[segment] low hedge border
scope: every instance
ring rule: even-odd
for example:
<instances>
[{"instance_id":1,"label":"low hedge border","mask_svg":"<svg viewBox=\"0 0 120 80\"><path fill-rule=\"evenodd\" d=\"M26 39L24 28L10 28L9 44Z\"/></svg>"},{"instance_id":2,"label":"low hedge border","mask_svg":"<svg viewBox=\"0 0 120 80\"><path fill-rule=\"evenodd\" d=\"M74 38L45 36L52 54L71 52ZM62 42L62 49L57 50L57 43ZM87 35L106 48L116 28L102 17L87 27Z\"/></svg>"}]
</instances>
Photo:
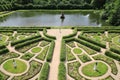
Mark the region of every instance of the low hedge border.
<instances>
[{"instance_id":1,"label":"low hedge border","mask_svg":"<svg viewBox=\"0 0 120 80\"><path fill-rule=\"evenodd\" d=\"M63 39L65 39L73 37L77 35L77 28L75 28L72 34L66 35L68 36L63 36Z\"/></svg>"},{"instance_id":2,"label":"low hedge border","mask_svg":"<svg viewBox=\"0 0 120 80\"><path fill-rule=\"evenodd\" d=\"M24 46L26 46L30 44L35 43L44 39L40 38L35 38L37 39L33 39L19 44L15 45L15 49L19 49L23 47Z\"/></svg>"},{"instance_id":3,"label":"low hedge border","mask_svg":"<svg viewBox=\"0 0 120 80\"><path fill-rule=\"evenodd\" d=\"M66 62L66 47L65 40L63 38L61 42L61 46L60 57L60 61L64 62L65 60Z\"/></svg>"},{"instance_id":4,"label":"low hedge border","mask_svg":"<svg viewBox=\"0 0 120 80\"><path fill-rule=\"evenodd\" d=\"M75 41L79 43L88 47L96 51L100 52L101 50L101 48L100 47L87 42L80 39L75 39Z\"/></svg>"},{"instance_id":5,"label":"low hedge border","mask_svg":"<svg viewBox=\"0 0 120 80\"><path fill-rule=\"evenodd\" d=\"M11 46L17 45L17 44L25 42L33 39L41 37L41 35L36 35L38 36L35 36L27 38L20 40L16 40L18 41L11 42Z\"/></svg>"},{"instance_id":6,"label":"low hedge border","mask_svg":"<svg viewBox=\"0 0 120 80\"><path fill-rule=\"evenodd\" d=\"M54 36L48 35L47 32L46 28L44 28L43 31L44 36L53 40L56 40L56 37Z\"/></svg>"},{"instance_id":7,"label":"low hedge border","mask_svg":"<svg viewBox=\"0 0 120 80\"><path fill-rule=\"evenodd\" d=\"M52 41L48 52L47 59L48 62L51 62L54 50L55 44L55 43L56 42Z\"/></svg>"},{"instance_id":8,"label":"low hedge border","mask_svg":"<svg viewBox=\"0 0 120 80\"><path fill-rule=\"evenodd\" d=\"M4 48L0 50L0 55L4 54L9 52L10 51L6 48Z\"/></svg>"},{"instance_id":9,"label":"low hedge border","mask_svg":"<svg viewBox=\"0 0 120 80\"><path fill-rule=\"evenodd\" d=\"M62 61L59 66L59 71L58 76L58 80L66 80L66 67L64 63Z\"/></svg>"},{"instance_id":10,"label":"low hedge border","mask_svg":"<svg viewBox=\"0 0 120 80\"><path fill-rule=\"evenodd\" d=\"M120 50L116 49L111 47L110 49L111 51L120 55Z\"/></svg>"},{"instance_id":11,"label":"low hedge border","mask_svg":"<svg viewBox=\"0 0 120 80\"><path fill-rule=\"evenodd\" d=\"M93 40L85 37L81 35L80 35L77 37L83 40L87 41L94 44L103 48L106 48L106 45L99 42Z\"/></svg>"},{"instance_id":12,"label":"low hedge border","mask_svg":"<svg viewBox=\"0 0 120 80\"><path fill-rule=\"evenodd\" d=\"M44 64L39 77L39 80L47 80L48 79L49 71L50 68L49 63L45 62L47 63L44 63Z\"/></svg>"},{"instance_id":13,"label":"low hedge border","mask_svg":"<svg viewBox=\"0 0 120 80\"><path fill-rule=\"evenodd\" d=\"M105 55L114 59L118 61L120 61L120 55L117 54L110 51L106 51L105 54Z\"/></svg>"}]
</instances>

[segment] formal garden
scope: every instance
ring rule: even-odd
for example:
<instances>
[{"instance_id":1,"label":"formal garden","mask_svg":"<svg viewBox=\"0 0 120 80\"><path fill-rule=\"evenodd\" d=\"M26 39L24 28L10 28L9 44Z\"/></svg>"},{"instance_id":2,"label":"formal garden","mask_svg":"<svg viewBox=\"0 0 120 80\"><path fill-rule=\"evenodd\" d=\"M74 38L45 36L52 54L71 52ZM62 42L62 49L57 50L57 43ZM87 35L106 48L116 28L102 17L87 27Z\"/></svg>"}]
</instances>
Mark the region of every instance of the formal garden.
<instances>
[{"instance_id":1,"label":"formal garden","mask_svg":"<svg viewBox=\"0 0 120 80\"><path fill-rule=\"evenodd\" d=\"M84 27L75 28L61 29L61 33L58 29L53 29L49 27L45 28L35 27L30 28L26 27L24 27L24 29L21 27L17 29L16 27L8 27L3 29L3 31L0 31L0 44L1 42L0 51L0 79L3 80L48 80L53 79L53 76L57 76L56 78L59 80L112 80L119 80L120 78L120 68L119 70L120 64L120 49L119 51L120 43L120 36L119 27L117 30L113 28L103 27L105 28L97 28L93 31L93 27L88 27L82 28ZM51 73L55 71L55 72L57 74ZM71 33L66 33L66 31L70 32ZM53 33L55 32L56 34Z\"/></svg>"}]
</instances>

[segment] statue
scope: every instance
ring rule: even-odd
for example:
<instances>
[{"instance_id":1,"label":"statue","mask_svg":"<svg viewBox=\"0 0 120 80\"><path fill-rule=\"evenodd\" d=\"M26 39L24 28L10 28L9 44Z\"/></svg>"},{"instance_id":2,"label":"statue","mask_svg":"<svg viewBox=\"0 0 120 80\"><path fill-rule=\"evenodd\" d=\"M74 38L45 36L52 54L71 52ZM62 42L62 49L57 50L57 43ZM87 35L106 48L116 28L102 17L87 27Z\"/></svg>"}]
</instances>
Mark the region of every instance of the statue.
<instances>
[{"instance_id":1,"label":"statue","mask_svg":"<svg viewBox=\"0 0 120 80\"><path fill-rule=\"evenodd\" d=\"M62 12L60 19L61 17L61 19L65 19L64 13Z\"/></svg>"},{"instance_id":2,"label":"statue","mask_svg":"<svg viewBox=\"0 0 120 80\"><path fill-rule=\"evenodd\" d=\"M97 71L97 64L99 63L96 62L93 69L96 71Z\"/></svg>"},{"instance_id":3,"label":"statue","mask_svg":"<svg viewBox=\"0 0 120 80\"><path fill-rule=\"evenodd\" d=\"M13 58L13 65L16 70L17 66L17 65L15 60Z\"/></svg>"}]
</instances>

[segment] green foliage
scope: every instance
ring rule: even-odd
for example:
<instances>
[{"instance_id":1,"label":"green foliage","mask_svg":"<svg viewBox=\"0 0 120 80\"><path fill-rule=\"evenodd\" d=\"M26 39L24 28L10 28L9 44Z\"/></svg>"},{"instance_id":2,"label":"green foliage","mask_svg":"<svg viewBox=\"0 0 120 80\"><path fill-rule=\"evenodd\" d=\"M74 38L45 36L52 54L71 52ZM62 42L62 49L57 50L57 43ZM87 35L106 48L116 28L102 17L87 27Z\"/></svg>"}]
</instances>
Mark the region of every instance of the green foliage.
<instances>
[{"instance_id":1,"label":"green foliage","mask_svg":"<svg viewBox=\"0 0 120 80\"><path fill-rule=\"evenodd\" d=\"M54 50L55 44L55 43L56 42L52 41L48 52L47 59L48 62L51 62Z\"/></svg>"},{"instance_id":2,"label":"green foliage","mask_svg":"<svg viewBox=\"0 0 120 80\"><path fill-rule=\"evenodd\" d=\"M37 39L30 40L19 44L15 45L15 49L19 49L25 46L29 45L33 43L39 42L39 41L43 39L41 38L35 38Z\"/></svg>"},{"instance_id":3,"label":"green foliage","mask_svg":"<svg viewBox=\"0 0 120 80\"><path fill-rule=\"evenodd\" d=\"M49 63L46 62L43 66L43 67L40 74L39 80L47 80L48 79L49 71L50 68Z\"/></svg>"},{"instance_id":4,"label":"green foliage","mask_svg":"<svg viewBox=\"0 0 120 80\"><path fill-rule=\"evenodd\" d=\"M102 13L102 17L101 15L102 19L103 19L107 20L109 23L115 26L119 26L120 24L120 19L119 21L120 17L120 1L118 0L106 0L105 9Z\"/></svg>"},{"instance_id":5,"label":"green foliage","mask_svg":"<svg viewBox=\"0 0 120 80\"><path fill-rule=\"evenodd\" d=\"M34 36L20 40L19 40L12 42L11 43L12 46L25 42L30 40L34 40L33 39L41 37L40 35L36 35L38 36Z\"/></svg>"},{"instance_id":6,"label":"green foliage","mask_svg":"<svg viewBox=\"0 0 120 80\"><path fill-rule=\"evenodd\" d=\"M101 50L101 48L88 42L84 41L80 39L75 39L75 41L79 43L88 47L96 51L100 52Z\"/></svg>"},{"instance_id":7,"label":"green foliage","mask_svg":"<svg viewBox=\"0 0 120 80\"><path fill-rule=\"evenodd\" d=\"M94 44L103 48L106 48L106 45L102 43L96 41L85 37L86 36L79 35L78 38L82 39L89 42Z\"/></svg>"},{"instance_id":8,"label":"green foliage","mask_svg":"<svg viewBox=\"0 0 120 80\"><path fill-rule=\"evenodd\" d=\"M4 48L0 50L0 55L8 53L10 51L6 48Z\"/></svg>"},{"instance_id":9,"label":"green foliage","mask_svg":"<svg viewBox=\"0 0 120 80\"><path fill-rule=\"evenodd\" d=\"M66 40L62 39L61 46L60 57L60 61L64 62L65 60L66 62L66 46L65 41Z\"/></svg>"},{"instance_id":10,"label":"green foliage","mask_svg":"<svg viewBox=\"0 0 120 80\"><path fill-rule=\"evenodd\" d=\"M65 39L73 37L77 35L77 28L75 28L72 34L66 35L68 36L63 36L63 39Z\"/></svg>"},{"instance_id":11,"label":"green foliage","mask_svg":"<svg viewBox=\"0 0 120 80\"><path fill-rule=\"evenodd\" d=\"M120 61L120 55L117 54L110 51L106 51L105 54L106 55L118 61Z\"/></svg>"},{"instance_id":12,"label":"green foliage","mask_svg":"<svg viewBox=\"0 0 120 80\"><path fill-rule=\"evenodd\" d=\"M48 35L47 32L46 28L44 28L43 31L44 36L51 39L51 40L55 40L56 38L56 37Z\"/></svg>"},{"instance_id":13,"label":"green foliage","mask_svg":"<svg viewBox=\"0 0 120 80\"><path fill-rule=\"evenodd\" d=\"M78 55L79 58L83 63L91 61L91 59L85 54L81 54L83 55Z\"/></svg>"},{"instance_id":14,"label":"green foliage","mask_svg":"<svg viewBox=\"0 0 120 80\"><path fill-rule=\"evenodd\" d=\"M110 66L112 71L111 71L115 76L118 72L117 67L113 59L110 58L101 54L99 54L93 57L95 60L100 60L105 62Z\"/></svg>"},{"instance_id":15,"label":"green foliage","mask_svg":"<svg viewBox=\"0 0 120 80\"><path fill-rule=\"evenodd\" d=\"M49 49L49 46L45 47L41 53L35 58L37 58L44 61Z\"/></svg>"},{"instance_id":16,"label":"green foliage","mask_svg":"<svg viewBox=\"0 0 120 80\"><path fill-rule=\"evenodd\" d=\"M111 51L120 55L120 50L119 50L115 48L111 47L110 49Z\"/></svg>"},{"instance_id":17,"label":"green foliage","mask_svg":"<svg viewBox=\"0 0 120 80\"><path fill-rule=\"evenodd\" d=\"M22 59L26 60L30 60L34 55L35 54L27 53L21 57Z\"/></svg>"},{"instance_id":18,"label":"green foliage","mask_svg":"<svg viewBox=\"0 0 120 80\"><path fill-rule=\"evenodd\" d=\"M66 68L64 63L62 61L59 66L59 71L58 76L58 80L66 80Z\"/></svg>"}]
</instances>

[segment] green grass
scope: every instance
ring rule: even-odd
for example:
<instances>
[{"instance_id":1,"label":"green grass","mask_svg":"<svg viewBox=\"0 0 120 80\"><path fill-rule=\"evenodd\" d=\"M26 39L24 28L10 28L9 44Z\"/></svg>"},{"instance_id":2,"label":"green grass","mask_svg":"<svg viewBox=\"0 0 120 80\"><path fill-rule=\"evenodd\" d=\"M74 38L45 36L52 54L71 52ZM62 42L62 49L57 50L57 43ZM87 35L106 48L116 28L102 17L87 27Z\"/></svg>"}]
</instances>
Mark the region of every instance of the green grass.
<instances>
[{"instance_id":1,"label":"green grass","mask_svg":"<svg viewBox=\"0 0 120 80\"><path fill-rule=\"evenodd\" d=\"M30 51L33 53L39 53L41 50L41 48L39 47L35 47Z\"/></svg>"},{"instance_id":2,"label":"green grass","mask_svg":"<svg viewBox=\"0 0 120 80\"><path fill-rule=\"evenodd\" d=\"M15 59L17 66L18 67L14 68L13 61L14 60L8 60L8 61L4 63L3 68L7 71L11 73L14 73L15 74L24 72L27 68L27 65L22 61Z\"/></svg>"},{"instance_id":3,"label":"green grass","mask_svg":"<svg viewBox=\"0 0 120 80\"><path fill-rule=\"evenodd\" d=\"M18 36L18 39L25 39L27 37L25 35L22 35Z\"/></svg>"},{"instance_id":4,"label":"green grass","mask_svg":"<svg viewBox=\"0 0 120 80\"><path fill-rule=\"evenodd\" d=\"M75 56L72 54L71 50L72 49L66 46L66 48L67 60L68 61L76 60Z\"/></svg>"},{"instance_id":5,"label":"green grass","mask_svg":"<svg viewBox=\"0 0 120 80\"><path fill-rule=\"evenodd\" d=\"M6 43L6 41L7 37L4 35L0 35L0 44L2 44L2 45Z\"/></svg>"},{"instance_id":6,"label":"green grass","mask_svg":"<svg viewBox=\"0 0 120 80\"><path fill-rule=\"evenodd\" d=\"M81 54L82 52L83 51L79 48L74 48L73 51L75 54Z\"/></svg>"},{"instance_id":7,"label":"green grass","mask_svg":"<svg viewBox=\"0 0 120 80\"><path fill-rule=\"evenodd\" d=\"M115 43L115 44L120 46L120 36L115 37L113 39L113 43Z\"/></svg>"},{"instance_id":8,"label":"green grass","mask_svg":"<svg viewBox=\"0 0 120 80\"><path fill-rule=\"evenodd\" d=\"M93 38L97 41L101 41L101 36L93 36Z\"/></svg>"},{"instance_id":9,"label":"green grass","mask_svg":"<svg viewBox=\"0 0 120 80\"><path fill-rule=\"evenodd\" d=\"M107 65L103 64L105 63L99 62L98 61L97 70L95 70L93 69L95 64L96 63L91 63L83 67L82 70L83 74L90 77L96 77L104 75L108 70L108 69Z\"/></svg>"},{"instance_id":10,"label":"green grass","mask_svg":"<svg viewBox=\"0 0 120 80\"><path fill-rule=\"evenodd\" d=\"M36 57L37 59L44 60L46 57L49 47L48 45L47 47L45 47L41 53Z\"/></svg>"}]
</instances>

